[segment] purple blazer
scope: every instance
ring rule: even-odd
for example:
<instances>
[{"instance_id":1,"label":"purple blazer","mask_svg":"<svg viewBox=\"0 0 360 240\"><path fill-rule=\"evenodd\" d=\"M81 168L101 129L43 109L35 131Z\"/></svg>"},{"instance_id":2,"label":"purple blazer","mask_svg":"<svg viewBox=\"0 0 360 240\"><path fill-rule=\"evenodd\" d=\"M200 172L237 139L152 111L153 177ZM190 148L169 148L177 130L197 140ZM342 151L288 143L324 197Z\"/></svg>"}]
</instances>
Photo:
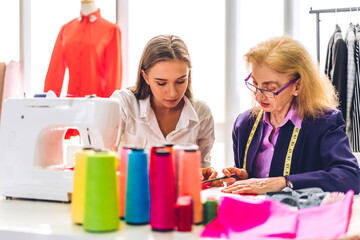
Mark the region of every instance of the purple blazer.
<instances>
[{"instance_id":1,"label":"purple blazer","mask_svg":"<svg viewBox=\"0 0 360 240\"><path fill-rule=\"evenodd\" d=\"M348 137L345 132L345 124L342 114L339 110L332 110L325 113L324 116L318 119L307 119L303 120L300 132L294 148L291 165L290 174L287 178L291 181L294 189L298 189L312 187L318 187L326 191L336 191L345 192L352 189L356 194L360 192L360 170L356 159L351 150ZM251 109L238 116L235 122L232 135L234 155L235 167L242 168L245 149L249 135L255 121L256 117L250 117ZM280 130L270 168L269 177L283 176L285 158L294 126L292 122L288 121ZM264 124L261 119L248 150L246 169L249 175L249 178L254 177L254 161L262 140L264 131Z\"/></svg>"}]
</instances>

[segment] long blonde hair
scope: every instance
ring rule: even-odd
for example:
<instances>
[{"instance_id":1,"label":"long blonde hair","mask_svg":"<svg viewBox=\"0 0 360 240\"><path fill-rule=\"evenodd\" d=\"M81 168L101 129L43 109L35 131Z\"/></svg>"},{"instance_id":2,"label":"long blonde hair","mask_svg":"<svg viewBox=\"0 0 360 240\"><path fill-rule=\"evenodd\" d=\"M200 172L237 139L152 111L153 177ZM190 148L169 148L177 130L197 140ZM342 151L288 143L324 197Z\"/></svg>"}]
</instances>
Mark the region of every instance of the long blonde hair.
<instances>
[{"instance_id":1,"label":"long blonde hair","mask_svg":"<svg viewBox=\"0 0 360 240\"><path fill-rule=\"evenodd\" d=\"M193 97L191 85L191 62L189 53L187 47L182 39L174 35L160 35L153 38L148 42L143 51L138 68L137 79L135 86L128 88L133 92L137 99L144 99L148 97L151 93L150 87L146 84L145 80L142 75L142 70L147 74L154 65L159 62L166 61L175 60L179 60L184 62L188 64L189 71L188 80L188 84L187 88L185 92L185 96L191 101Z\"/></svg>"},{"instance_id":2,"label":"long blonde hair","mask_svg":"<svg viewBox=\"0 0 360 240\"><path fill-rule=\"evenodd\" d=\"M300 84L298 94L293 100L297 106L297 113L299 117L306 118L310 117L317 118L324 114L326 110L337 108L339 104L337 93L333 85L325 74L321 74L318 65L314 63L311 57L304 47L297 41L286 36L273 38L259 44L248 52L245 56L245 60L248 66L255 65L265 64L273 70L282 74L293 76L295 78L300 76Z\"/></svg>"}]
</instances>

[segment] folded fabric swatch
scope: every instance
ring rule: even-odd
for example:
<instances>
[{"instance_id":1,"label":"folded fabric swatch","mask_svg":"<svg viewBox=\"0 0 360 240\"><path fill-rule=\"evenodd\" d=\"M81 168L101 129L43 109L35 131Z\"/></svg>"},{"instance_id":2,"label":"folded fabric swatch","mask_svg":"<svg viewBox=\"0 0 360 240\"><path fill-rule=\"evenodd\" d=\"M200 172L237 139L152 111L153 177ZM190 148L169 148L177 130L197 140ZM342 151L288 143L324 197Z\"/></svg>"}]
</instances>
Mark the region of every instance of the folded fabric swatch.
<instances>
[{"instance_id":1,"label":"folded fabric swatch","mask_svg":"<svg viewBox=\"0 0 360 240\"><path fill-rule=\"evenodd\" d=\"M242 197L241 196L233 197L223 197L220 204L217 218L215 219L206 226L201 235L203 237L225 238L232 239L287 239L291 238L306 239L322 239L337 238L346 233L349 221L352 202L354 192L350 190L346 194L342 200L331 204L310 208L295 210L281 203L271 199L262 199Z\"/></svg>"},{"instance_id":2,"label":"folded fabric swatch","mask_svg":"<svg viewBox=\"0 0 360 240\"><path fill-rule=\"evenodd\" d=\"M354 193L352 190L349 190L343 199L339 201L334 203L311 208L301 209L298 212L298 225L296 238L300 239L336 239L346 233L351 215L351 211Z\"/></svg>"},{"instance_id":3,"label":"folded fabric swatch","mask_svg":"<svg viewBox=\"0 0 360 240\"><path fill-rule=\"evenodd\" d=\"M296 236L297 217L296 212L292 210L288 207L280 203L273 200L252 198L244 197L235 195L234 197L223 197L220 204L217 218L215 219L206 226L201 235L203 237L227 238L232 239L259 239L271 237L292 238Z\"/></svg>"},{"instance_id":4,"label":"folded fabric swatch","mask_svg":"<svg viewBox=\"0 0 360 240\"><path fill-rule=\"evenodd\" d=\"M329 195L329 192L325 192L320 188L307 188L295 190L287 187L282 190L283 191L271 192L267 192L265 195L266 198L273 199L280 202L292 207L295 207L300 209L305 208L317 206L319 206L324 198L328 195Z\"/></svg>"}]
</instances>

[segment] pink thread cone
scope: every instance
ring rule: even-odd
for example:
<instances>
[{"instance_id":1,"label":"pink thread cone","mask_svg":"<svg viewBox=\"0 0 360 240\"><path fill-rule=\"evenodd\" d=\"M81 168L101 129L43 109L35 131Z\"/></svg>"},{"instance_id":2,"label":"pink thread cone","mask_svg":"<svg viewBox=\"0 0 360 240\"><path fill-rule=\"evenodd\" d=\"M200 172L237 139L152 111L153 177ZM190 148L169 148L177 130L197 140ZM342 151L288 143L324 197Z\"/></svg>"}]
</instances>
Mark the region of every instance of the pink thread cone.
<instances>
[{"instance_id":1,"label":"pink thread cone","mask_svg":"<svg viewBox=\"0 0 360 240\"><path fill-rule=\"evenodd\" d=\"M194 217L194 224L201 224L203 220L203 208L200 195L201 187L200 167L201 157L200 151L193 149L186 149L181 155L180 159L179 180L179 196L191 196L193 200L194 212L193 211Z\"/></svg>"},{"instance_id":2,"label":"pink thread cone","mask_svg":"<svg viewBox=\"0 0 360 240\"><path fill-rule=\"evenodd\" d=\"M158 149L156 153L151 160L150 165L150 194L151 198L150 213L150 224L152 229L156 231L172 231L175 227L175 187L172 157L167 149Z\"/></svg>"},{"instance_id":3,"label":"pink thread cone","mask_svg":"<svg viewBox=\"0 0 360 240\"><path fill-rule=\"evenodd\" d=\"M179 179L180 161L180 157L182 152L187 149L198 149L198 145L194 144L177 144L173 146L173 162L174 168L175 182L176 196L176 200L179 196L179 189L178 191L179 185Z\"/></svg>"}]
</instances>

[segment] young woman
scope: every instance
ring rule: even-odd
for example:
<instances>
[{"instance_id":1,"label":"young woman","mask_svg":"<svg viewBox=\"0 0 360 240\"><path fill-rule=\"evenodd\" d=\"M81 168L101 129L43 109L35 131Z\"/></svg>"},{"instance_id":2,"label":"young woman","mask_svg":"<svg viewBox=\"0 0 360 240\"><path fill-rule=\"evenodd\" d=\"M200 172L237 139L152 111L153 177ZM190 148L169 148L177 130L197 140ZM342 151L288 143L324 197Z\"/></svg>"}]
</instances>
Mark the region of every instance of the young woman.
<instances>
[{"instance_id":1,"label":"young woman","mask_svg":"<svg viewBox=\"0 0 360 240\"><path fill-rule=\"evenodd\" d=\"M188 50L185 44L179 37L172 35L159 35L150 40L145 47L140 62L137 75L137 81L135 86L128 89L115 91L112 97L117 98L120 102L121 119L120 130L120 140L119 147L127 144L150 148L155 145L168 143L179 144L197 144L201 152L202 160L202 172L204 179L211 179L217 177L217 172L210 165L210 152L213 146L214 140L214 124L212 115L208 106L202 101L193 99L191 85L191 62Z\"/></svg>"}]
</instances>

